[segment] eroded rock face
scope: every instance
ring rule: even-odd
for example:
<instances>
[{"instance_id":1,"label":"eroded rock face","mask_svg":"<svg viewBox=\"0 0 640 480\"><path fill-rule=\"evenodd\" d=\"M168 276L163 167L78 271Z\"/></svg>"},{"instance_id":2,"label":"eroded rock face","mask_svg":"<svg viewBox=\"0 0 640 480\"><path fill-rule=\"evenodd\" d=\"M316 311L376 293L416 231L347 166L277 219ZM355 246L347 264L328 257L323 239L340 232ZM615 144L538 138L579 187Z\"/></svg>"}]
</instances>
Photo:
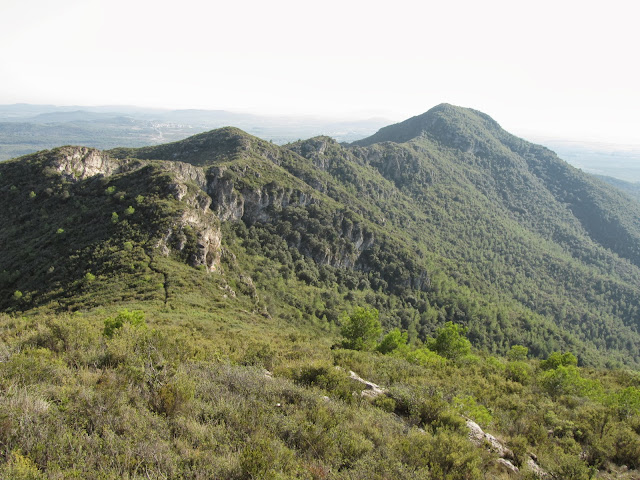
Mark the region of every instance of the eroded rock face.
<instances>
[{"instance_id":1,"label":"eroded rock face","mask_svg":"<svg viewBox=\"0 0 640 480\"><path fill-rule=\"evenodd\" d=\"M64 177L69 181L74 182L86 179L99 174L109 176L119 172L122 167L122 162L117 160L112 159L105 153L95 149L84 147L67 147L62 150L60 155L56 156L52 166Z\"/></svg>"},{"instance_id":2,"label":"eroded rock face","mask_svg":"<svg viewBox=\"0 0 640 480\"><path fill-rule=\"evenodd\" d=\"M249 224L268 221L272 218L269 209L279 210L291 205L305 206L315 202L314 197L306 192L270 185L253 188L244 187L239 190L236 186L232 176L228 174L226 167L213 167L208 171L205 190L212 199L211 207L221 221L229 220L233 221L242 220Z\"/></svg>"},{"instance_id":3,"label":"eroded rock face","mask_svg":"<svg viewBox=\"0 0 640 480\"><path fill-rule=\"evenodd\" d=\"M186 208L182 211L181 215L175 219L173 225L161 238L156 247L165 255L169 255L171 247L183 252L187 245L189 236L195 236L195 246L192 250L187 260L190 265L196 267L205 266L208 272L215 272L220 268L221 252L221 235L218 218L210 208L211 198L202 191L191 188L182 183L173 183L169 188L175 198L185 204Z\"/></svg>"},{"instance_id":4,"label":"eroded rock face","mask_svg":"<svg viewBox=\"0 0 640 480\"><path fill-rule=\"evenodd\" d=\"M233 181L230 176L225 175L226 167L213 167L208 172L205 190L212 199L212 203L211 207L213 210L222 221L231 220L237 220L241 219L244 213L244 198L235 190Z\"/></svg>"},{"instance_id":5,"label":"eroded rock face","mask_svg":"<svg viewBox=\"0 0 640 480\"><path fill-rule=\"evenodd\" d=\"M176 174L177 179L178 179L185 183L193 183L203 190L205 190L207 178L204 169L184 162L174 161L176 162L166 162L166 168Z\"/></svg>"}]
</instances>

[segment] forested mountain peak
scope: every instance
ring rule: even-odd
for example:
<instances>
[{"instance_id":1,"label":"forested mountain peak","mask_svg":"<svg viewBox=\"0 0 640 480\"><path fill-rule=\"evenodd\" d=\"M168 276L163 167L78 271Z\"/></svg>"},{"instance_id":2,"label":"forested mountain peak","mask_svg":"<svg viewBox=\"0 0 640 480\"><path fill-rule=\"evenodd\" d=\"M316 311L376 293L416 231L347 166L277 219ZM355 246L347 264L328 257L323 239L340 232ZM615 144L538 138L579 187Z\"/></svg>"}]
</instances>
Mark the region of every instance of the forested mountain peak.
<instances>
[{"instance_id":1,"label":"forested mountain peak","mask_svg":"<svg viewBox=\"0 0 640 480\"><path fill-rule=\"evenodd\" d=\"M408 119L402 122L382 128L375 134L365 139L353 142L353 145L366 146L376 143L385 142L403 143L422 136L428 136L439 141L448 146L464 147L473 136L477 139L502 130L498 123L486 114L469 108L465 108L443 103L432 108L425 113Z\"/></svg>"},{"instance_id":2,"label":"forested mountain peak","mask_svg":"<svg viewBox=\"0 0 640 480\"><path fill-rule=\"evenodd\" d=\"M251 150L255 145L259 145L263 148L268 148L269 143L251 135L236 127L224 127L189 137L183 140L155 146L136 148L120 148L109 151L111 154L119 158L133 157L141 159L166 160L172 161L177 160L200 166L210 165L222 161L230 160Z\"/></svg>"}]
</instances>

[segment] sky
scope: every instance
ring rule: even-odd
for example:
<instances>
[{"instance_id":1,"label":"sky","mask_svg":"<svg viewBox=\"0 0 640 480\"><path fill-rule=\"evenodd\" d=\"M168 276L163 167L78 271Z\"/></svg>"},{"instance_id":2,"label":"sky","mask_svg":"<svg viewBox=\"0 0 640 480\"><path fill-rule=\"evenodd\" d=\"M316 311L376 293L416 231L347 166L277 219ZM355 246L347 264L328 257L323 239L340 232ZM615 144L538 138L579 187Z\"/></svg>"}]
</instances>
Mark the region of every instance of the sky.
<instances>
[{"instance_id":1,"label":"sky","mask_svg":"<svg viewBox=\"0 0 640 480\"><path fill-rule=\"evenodd\" d=\"M482 110L513 133L635 144L640 144L640 64L637 51L640 39L635 1L513 0L386 1L336 0L315 1L285 0L179 0L1 0L0 5L0 104L39 103L62 105L133 105L149 107L217 109L275 115L289 114L351 119L378 116L398 122L443 102Z\"/></svg>"}]
</instances>

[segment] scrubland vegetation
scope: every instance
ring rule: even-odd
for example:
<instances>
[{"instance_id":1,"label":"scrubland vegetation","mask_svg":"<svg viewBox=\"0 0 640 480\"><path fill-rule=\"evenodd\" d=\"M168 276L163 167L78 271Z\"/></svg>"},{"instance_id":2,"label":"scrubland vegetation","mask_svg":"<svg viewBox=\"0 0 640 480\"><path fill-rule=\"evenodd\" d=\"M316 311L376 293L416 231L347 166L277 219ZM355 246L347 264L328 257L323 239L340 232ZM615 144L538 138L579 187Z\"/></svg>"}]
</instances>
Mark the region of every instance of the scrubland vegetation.
<instances>
[{"instance_id":1,"label":"scrubland vegetation","mask_svg":"<svg viewBox=\"0 0 640 480\"><path fill-rule=\"evenodd\" d=\"M0 164L0 245L0 478L436 479L528 479L545 476L530 465L534 458L550 479L636 478L640 465L639 289L640 269L638 204L566 165L548 151L511 136L481 113L444 105L356 145L345 146L323 137L279 147L229 127L165 146L102 151L66 146ZM494 450L470 443L468 421L474 421L510 448L508 459L519 471L510 471ZM382 387L383 394L365 395L350 371Z\"/></svg>"},{"instance_id":2,"label":"scrubland vegetation","mask_svg":"<svg viewBox=\"0 0 640 480\"><path fill-rule=\"evenodd\" d=\"M277 328L268 321L234 333L231 318L223 322L206 318L122 310L115 312L32 317L0 316L0 443L3 457L2 478L425 478L441 479L534 478L524 464L531 452L554 478L588 479L600 469L599 478L635 478L624 470L640 466L640 376L634 372L578 368L575 355L557 352L543 361L528 359L526 347L513 346L505 359L470 350L462 331L448 323L425 345L408 345L394 332L387 333L379 344L360 345L361 349L331 348L331 340L354 342L349 323L367 313L377 321L374 310L358 310L344 323L347 336L325 335L315 329ZM494 454L470 444L464 418L470 418L504 440L522 470L519 476L501 471ZM387 394L370 401L359 394L363 387L347 377L349 369L387 388Z\"/></svg>"}]
</instances>

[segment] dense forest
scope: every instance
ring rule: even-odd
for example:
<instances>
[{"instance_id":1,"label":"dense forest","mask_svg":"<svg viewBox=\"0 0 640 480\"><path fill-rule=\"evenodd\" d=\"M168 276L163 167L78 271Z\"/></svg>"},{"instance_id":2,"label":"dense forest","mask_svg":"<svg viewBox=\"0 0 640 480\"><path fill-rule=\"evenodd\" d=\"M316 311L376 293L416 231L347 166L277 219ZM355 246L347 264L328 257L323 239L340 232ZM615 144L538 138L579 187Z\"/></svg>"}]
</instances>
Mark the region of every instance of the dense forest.
<instances>
[{"instance_id":1,"label":"dense forest","mask_svg":"<svg viewBox=\"0 0 640 480\"><path fill-rule=\"evenodd\" d=\"M86 478L93 471L105 478L451 478L633 478L640 461L639 318L640 286L640 204L625 193L564 163L551 151L508 134L486 114L445 104L353 144L340 144L326 136L279 146L228 127L166 145L101 151L84 147L61 147L0 163L0 245L0 310L0 440L3 475L12 478ZM475 445L468 439L471 420L498 437L506 450ZM381 386L381 394L364 396L356 375Z\"/></svg>"}]
</instances>

